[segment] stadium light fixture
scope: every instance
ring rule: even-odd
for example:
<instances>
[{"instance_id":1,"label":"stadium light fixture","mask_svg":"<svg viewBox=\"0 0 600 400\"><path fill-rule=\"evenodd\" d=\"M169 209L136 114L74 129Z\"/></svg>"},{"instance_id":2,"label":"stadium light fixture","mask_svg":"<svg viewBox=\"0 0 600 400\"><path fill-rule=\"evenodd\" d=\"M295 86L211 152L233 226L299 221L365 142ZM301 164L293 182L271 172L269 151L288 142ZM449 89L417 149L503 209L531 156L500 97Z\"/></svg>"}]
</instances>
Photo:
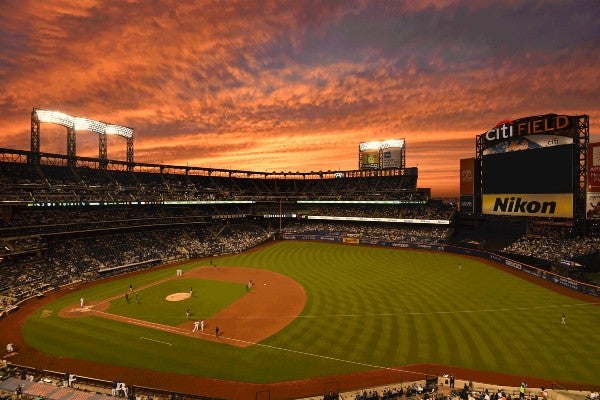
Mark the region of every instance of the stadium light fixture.
<instances>
[{"instance_id":1,"label":"stadium light fixture","mask_svg":"<svg viewBox=\"0 0 600 400\"><path fill-rule=\"evenodd\" d=\"M74 128L74 122L72 117L66 114L60 112L48 110L44 110L36 109L36 113L40 122L57 124L64 126L68 128Z\"/></svg>"},{"instance_id":2,"label":"stadium light fixture","mask_svg":"<svg viewBox=\"0 0 600 400\"><path fill-rule=\"evenodd\" d=\"M372 150L377 150L391 148L400 148L404 146L405 140L403 139L388 139L390 140L378 141L363 142L359 144L359 151Z\"/></svg>"},{"instance_id":3,"label":"stadium light fixture","mask_svg":"<svg viewBox=\"0 0 600 400\"><path fill-rule=\"evenodd\" d=\"M90 131L98 133L105 133L106 129L106 124L101 122L85 118L78 117L74 117L74 126L76 131Z\"/></svg>"},{"instance_id":4,"label":"stadium light fixture","mask_svg":"<svg viewBox=\"0 0 600 400\"><path fill-rule=\"evenodd\" d=\"M133 136L133 129L127 127L116 125L111 124L107 124L106 127L106 134L114 134L130 138Z\"/></svg>"},{"instance_id":5,"label":"stadium light fixture","mask_svg":"<svg viewBox=\"0 0 600 400\"><path fill-rule=\"evenodd\" d=\"M75 130L76 131L89 131L101 134L114 134L128 138L133 138L133 129L119 125L109 124L99 121L82 117L76 117L65 114L61 112L53 111L49 110L35 109L35 112L40 122L58 124Z\"/></svg>"}]
</instances>

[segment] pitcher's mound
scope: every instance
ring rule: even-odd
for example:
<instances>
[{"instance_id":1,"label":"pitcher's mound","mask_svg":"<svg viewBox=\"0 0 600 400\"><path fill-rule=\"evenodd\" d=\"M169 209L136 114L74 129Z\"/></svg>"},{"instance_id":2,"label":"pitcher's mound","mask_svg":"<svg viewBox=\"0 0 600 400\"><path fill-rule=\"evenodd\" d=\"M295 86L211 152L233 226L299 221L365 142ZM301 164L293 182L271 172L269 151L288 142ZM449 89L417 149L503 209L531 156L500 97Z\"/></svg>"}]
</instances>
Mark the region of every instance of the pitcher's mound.
<instances>
[{"instance_id":1,"label":"pitcher's mound","mask_svg":"<svg viewBox=\"0 0 600 400\"><path fill-rule=\"evenodd\" d=\"M191 298L191 294L189 293L175 293L168 295L165 299L168 301L180 301Z\"/></svg>"}]
</instances>

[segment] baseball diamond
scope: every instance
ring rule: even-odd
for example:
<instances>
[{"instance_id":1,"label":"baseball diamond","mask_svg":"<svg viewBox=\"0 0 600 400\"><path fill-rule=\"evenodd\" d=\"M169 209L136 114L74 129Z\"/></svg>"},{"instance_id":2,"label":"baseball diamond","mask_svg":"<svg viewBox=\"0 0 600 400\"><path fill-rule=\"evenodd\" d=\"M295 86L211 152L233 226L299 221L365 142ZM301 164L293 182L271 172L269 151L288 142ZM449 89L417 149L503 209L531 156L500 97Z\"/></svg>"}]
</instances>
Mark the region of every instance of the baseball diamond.
<instances>
[{"instance_id":1,"label":"baseball diamond","mask_svg":"<svg viewBox=\"0 0 600 400\"><path fill-rule=\"evenodd\" d=\"M219 269L210 268L208 259L177 264L79 286L24 304L23 309L2 319L0 340L14 340L21 349L13 361L51 369L75 368L81 373L108 379L117 374L132 384L143 386L158 385L162 388L227 398L251 398L262 388L268 388L272 395L305 396L317 394L325 381L338 381L341 388L400 381L426 373L451 372L460 377L511 384L526 376L530 384L556 382L599 385L596 369L598 342L587 335L600 321L600 310L592 298L539 281L531 276L474 258L437 252L309 242L286 241L271 243L255 251L218 258ZM155 315L115 312L118 304L134 309L139 304L125 303L121 294L132 281L143 302L149 301L146 290L153 289L159 302L167 303L159 288L167 282L173 284L180 280L183 288L195 281L198 296L215 282L237 283L241 298L221 302L214 313L191 316L206 319L208 330L200 335L192 332L193 320L181 315ZM562 310L568 310L570 324L564 328L556 321ZM250 278L258 284L248 293L243 284ZM83 296L90 302L83 311L76 300ZM218 324L223 334L217 338L212 330ZM13 335L23 323L23 338ZM183 277L177 277L174 270L183 269Z\"/></svg>"}]
</instances>

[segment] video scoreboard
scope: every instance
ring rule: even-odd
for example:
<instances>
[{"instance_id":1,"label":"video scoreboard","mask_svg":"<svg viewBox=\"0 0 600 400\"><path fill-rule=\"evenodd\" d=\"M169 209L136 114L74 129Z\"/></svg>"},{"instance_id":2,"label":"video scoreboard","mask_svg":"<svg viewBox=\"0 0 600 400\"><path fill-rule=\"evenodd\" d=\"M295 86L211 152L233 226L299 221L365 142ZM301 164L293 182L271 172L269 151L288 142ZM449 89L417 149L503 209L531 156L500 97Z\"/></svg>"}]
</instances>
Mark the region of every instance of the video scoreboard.
<instances>
[{"instance_id":1,"label":"video scoreboard","mask_svg":"<svg viewBox=\"0 0 600 400\"><path fill-rule=\"evenodd\" d=\"M477 136L477 157L461 160L460 172L461 186L460 208L462 212L492 215L559 218L575 218L582 171L586 164L581 162L581 116L573 116L549 114L545 115L502 121L489 131Z\"/></svg>"}]
</instances>

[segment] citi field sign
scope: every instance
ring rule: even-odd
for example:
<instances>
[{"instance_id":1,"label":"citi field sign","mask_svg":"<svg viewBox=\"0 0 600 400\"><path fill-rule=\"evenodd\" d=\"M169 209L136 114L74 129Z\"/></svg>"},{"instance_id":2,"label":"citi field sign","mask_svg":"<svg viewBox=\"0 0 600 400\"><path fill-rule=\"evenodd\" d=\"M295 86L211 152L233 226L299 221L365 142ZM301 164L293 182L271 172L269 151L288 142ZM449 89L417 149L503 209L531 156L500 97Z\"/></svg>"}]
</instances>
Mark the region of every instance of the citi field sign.
<instances>
[{"instance_id":1,"label":"citi field sign","mask_svg":"<svg viewBox=\"0 0 600 400\"><path fill-rule=\"evenodd\" d=\"M522 136L542 134L551 134L565 136L572 136L575 134L572 128L576 126L575 121L575 117L563 115L548 114L542 116L528 117L515 120L504 120L499 122L494 129L489 130L482 135L485 141L489 145L501 141L507 140Z\"/></svg>"}]
</instances>

